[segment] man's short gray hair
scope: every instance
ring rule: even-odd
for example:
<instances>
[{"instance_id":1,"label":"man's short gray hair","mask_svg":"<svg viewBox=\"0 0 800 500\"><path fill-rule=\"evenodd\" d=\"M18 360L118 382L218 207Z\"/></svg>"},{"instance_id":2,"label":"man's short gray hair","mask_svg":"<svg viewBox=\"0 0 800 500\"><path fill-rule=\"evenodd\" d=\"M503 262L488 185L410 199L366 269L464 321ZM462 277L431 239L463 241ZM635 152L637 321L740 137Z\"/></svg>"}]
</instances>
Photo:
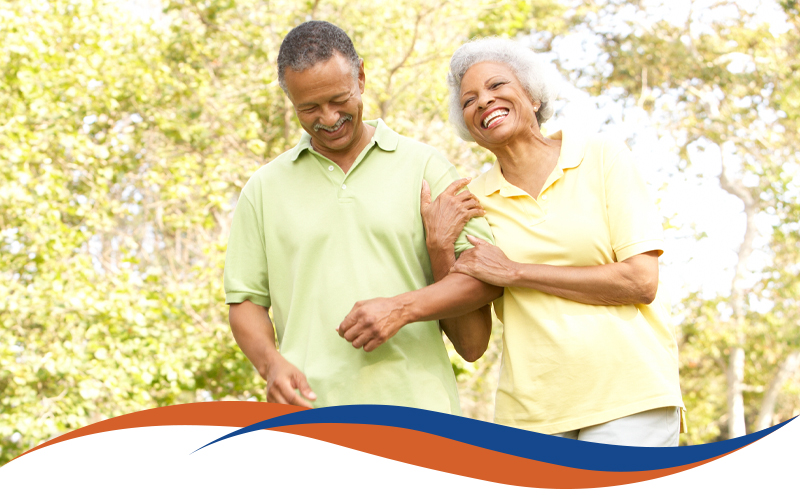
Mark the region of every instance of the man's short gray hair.
<instances>
[{"instance_id":1,"label":"man's short gray hair","mask_svg":"<svg viewBox=\"0 0 800 500\"><path fill-rule=\"evenodd\" d=\"M560 81L556 72L542 57L520 43L505 39L490 37L468 42L456 50L451 59L447 81L450 95L449 112L450 120L460 137L467 141L473 141L462 115L460 86L463 77L469 68L478 63L488 61L502 63L509 66L528 94L532 101L538 101L542 104L536 114L536 118L540 126L554 114L553 101L558 95Z\"/></svg>"},{"instance_id":2,"label":"man's short gray hair","mask_svg":"<svg viewBox=\"0 0 800 500\"><path fill-rule=\"evenodd\" d=\"M284 39L280 46L278 58L278 78L280 87L286 92L285 72L287 67L296 72L301 72L319 63L329 61L337 52L352 64L354 78L358 79L360 64L360 59L349 36L340 28L326 21L307 21L293 28Z\"/></svg>"}]
</instances>

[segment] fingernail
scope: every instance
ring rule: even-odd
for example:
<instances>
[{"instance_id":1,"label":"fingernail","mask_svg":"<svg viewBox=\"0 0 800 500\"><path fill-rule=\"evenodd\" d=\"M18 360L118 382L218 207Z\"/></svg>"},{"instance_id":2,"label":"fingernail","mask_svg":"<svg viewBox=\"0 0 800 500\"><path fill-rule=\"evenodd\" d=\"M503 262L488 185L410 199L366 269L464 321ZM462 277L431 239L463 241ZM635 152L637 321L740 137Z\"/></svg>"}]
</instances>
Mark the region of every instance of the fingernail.
<instances>
[{"instance_id":1,"label":"fingernail","mask_svg":"<svg viewBox=\"0 0 800 500\"><path fill-rule=\"evenodd\" d=\"M311 392L310 392L308 397L310 398L308 399L316 399L316 395L313 391Z\"/></svg>"}]
</instances>

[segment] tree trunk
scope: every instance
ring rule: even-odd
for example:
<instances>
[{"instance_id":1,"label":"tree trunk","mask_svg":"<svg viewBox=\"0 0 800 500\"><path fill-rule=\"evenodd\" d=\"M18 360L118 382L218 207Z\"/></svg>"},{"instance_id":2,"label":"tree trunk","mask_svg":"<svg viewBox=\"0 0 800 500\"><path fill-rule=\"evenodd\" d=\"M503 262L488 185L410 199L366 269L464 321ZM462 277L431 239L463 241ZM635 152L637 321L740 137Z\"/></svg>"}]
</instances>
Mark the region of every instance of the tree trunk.
<instances>
[{"instance_id":1,"label":"tree trunk","mask_svg":"<svg viewBox=\"0 0 800 500\"><path fill-rule=\"evenodd\" d=\"M744 374L745 352L742 346L735 346L730 352L726 374L727 378L728 427L728 437L731 438L742 436L746 434L744 405L743 398Z\"/></svg>"},{"instance_id":2,"label":"tree trunk","mask_svg":"<svg viewBox=\"0 0 800 500\"><path fill-rule=\"evenodd\" d=\"M745 326L746 290L743 282L747 261L753 250L753 244L757 231L755 220L758 208L757 203L757 197L742 183L741 179L730 180L723 155L722 162L722 170L720 176L720 184L723 189L743 201L746 218L746 228L743 240L738 250L738 258L734 276L732 282L730 304L733 313L731 318L735 331L735 339L730 351L727 369L728 439L746 435L745 416L743 397L745 356L744 348L746 337Z\"/></svg>"},{"instance_id":3,"label":"tree trunk","mask_svg":"<svg viewBox=\"0 0 800 500\"><path fill-rule=\"evenodd\" d=\"M770 382L765 392L761 405L758 417L755 424L755 430L757 431L765 429L771 426L773 420L776 401L781 389L786 381L800 366L800 351L796 351L789 354L780 365L777 372Z\"/></svg>"}]
</instances>

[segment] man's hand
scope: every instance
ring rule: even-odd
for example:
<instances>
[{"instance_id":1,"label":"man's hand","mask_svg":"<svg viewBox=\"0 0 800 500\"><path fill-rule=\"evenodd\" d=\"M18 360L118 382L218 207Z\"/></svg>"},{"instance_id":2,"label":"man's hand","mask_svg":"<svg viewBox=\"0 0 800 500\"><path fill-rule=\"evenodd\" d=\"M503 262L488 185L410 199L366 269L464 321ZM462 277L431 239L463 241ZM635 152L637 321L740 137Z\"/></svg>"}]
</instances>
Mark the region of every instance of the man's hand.
<instances>
[{"instance_id":1,"label":"man's hand","mask_svg":"<svg viewBox=\"0 0 800 500\"><path fill-rule=\"evenodd\" d=\"M426 234L426 238L429 248L432 246L441 248L452 247L466 224L471 218L486 215L476 196L466 190L458 192L469 184L471 178L464 178L453 181L432 203L430 189L428 183L423 179L420 203L422 219Z\"/></svg>"},{"instance_id":2,"label":"man's hand","mask_svg":"<svg viewBox=\"0 0 800 500\"><path fill-rule=\"evenodd\" d=\"M391 338L404 326L409 322L404 319L403 305L396 296L392 298L378 298L357 302L337 329L340 336L349 342L356 348L363 347L366 352L370 352Z\"/></svg>"},{"instance_id":3,"label":"man's hand","mask_svg":"<svg viewBox=\"0 0 800 500\"><path fill-rule=\"evenodd\" d=\"M316 396L309 386L306 378L302 372L280 355L278 354L272 360L267 371L267 401L275 403L289 404L310 408L313 406L306 400L315 400ZM294 390L299 390L303 397Z\"/></svg>"},{"instance_id":4,"label":"man's hand","mask_svg":"<svg viewBox=\"0 0 800 500\"><path fill-rule=\"evenodd\" d=\"M244 302L230 305L229 318L231 329L236 342L257 370L260 376L267 381L267 400L271 402L296 405L311 408L311 404L296 393L294 389L299 389L306 399L315 400L316 396L309 386L303 373L285 359L277 350L274 338L274 331L267 308L245 300Z\"/></svg>"},{"instance_id":5,"label":"man's hand","mask_svg":"<svg viewBox=\"0 0 800 500\"><path fill-rule=\"evenodd\" d=\"M509 259L498 247L482 240L468 235L467 240L475 246L463 252L453 267L451 272L466 274L486 283L501 287L509 287L516 272L517 264Z\"/></svg>"}]
</instances>

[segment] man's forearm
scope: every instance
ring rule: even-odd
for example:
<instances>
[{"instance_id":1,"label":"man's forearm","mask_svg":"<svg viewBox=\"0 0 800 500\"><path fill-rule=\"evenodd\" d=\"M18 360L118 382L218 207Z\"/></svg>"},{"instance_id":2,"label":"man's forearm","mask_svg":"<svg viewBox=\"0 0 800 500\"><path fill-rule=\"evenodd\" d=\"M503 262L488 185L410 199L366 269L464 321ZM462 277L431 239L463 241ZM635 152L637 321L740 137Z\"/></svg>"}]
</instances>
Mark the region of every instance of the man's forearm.
<instances>
[{"instance_id":1,"label":"man's forearm","mask_svg":"<svg viewBox=\"0 0 800 500\"><path fill-rule=\"evenodd\" d=\"M453 273L438 282L421 289L405 293L396 297L402 307L407 323L453 318L475 310L487 304L502 295L503 288L490 285L465 275Z\"/></svg>"},{"instance_id":2,"label":"man's forearm","mask_svg":"<svg viewBox=\"0 0 800 500\"><path fill-rule=\"evenodd\" d=\"M267 309L249 301L238 304L230 304L229 321L233 335L238 345L260 374L266 381L268 368L274 357L280 355L275 345L273 325L269 317Z\"/></svg>"},{"instance_id":3,"label":"man's forearm","mask_svg":"<svg viewBox=\"0 0 800 500\"><path fill-rule=\"evenodd\" d=\"M370 352L389 340L404 326L414 322L457 317L481 307L502 294L503 289L482 282L463 274L452 273L440 281L424 288L389 298L377 298L356 302L353 308L336 329L340 336L349 342L356 348L364 348L365 352ZM473 353L473 347L469 347L468 357L476 359L484 352L488 338L481 349L476 349ZM478 344L470 341L469 346Z\"/></svg>"}]
</instances>

